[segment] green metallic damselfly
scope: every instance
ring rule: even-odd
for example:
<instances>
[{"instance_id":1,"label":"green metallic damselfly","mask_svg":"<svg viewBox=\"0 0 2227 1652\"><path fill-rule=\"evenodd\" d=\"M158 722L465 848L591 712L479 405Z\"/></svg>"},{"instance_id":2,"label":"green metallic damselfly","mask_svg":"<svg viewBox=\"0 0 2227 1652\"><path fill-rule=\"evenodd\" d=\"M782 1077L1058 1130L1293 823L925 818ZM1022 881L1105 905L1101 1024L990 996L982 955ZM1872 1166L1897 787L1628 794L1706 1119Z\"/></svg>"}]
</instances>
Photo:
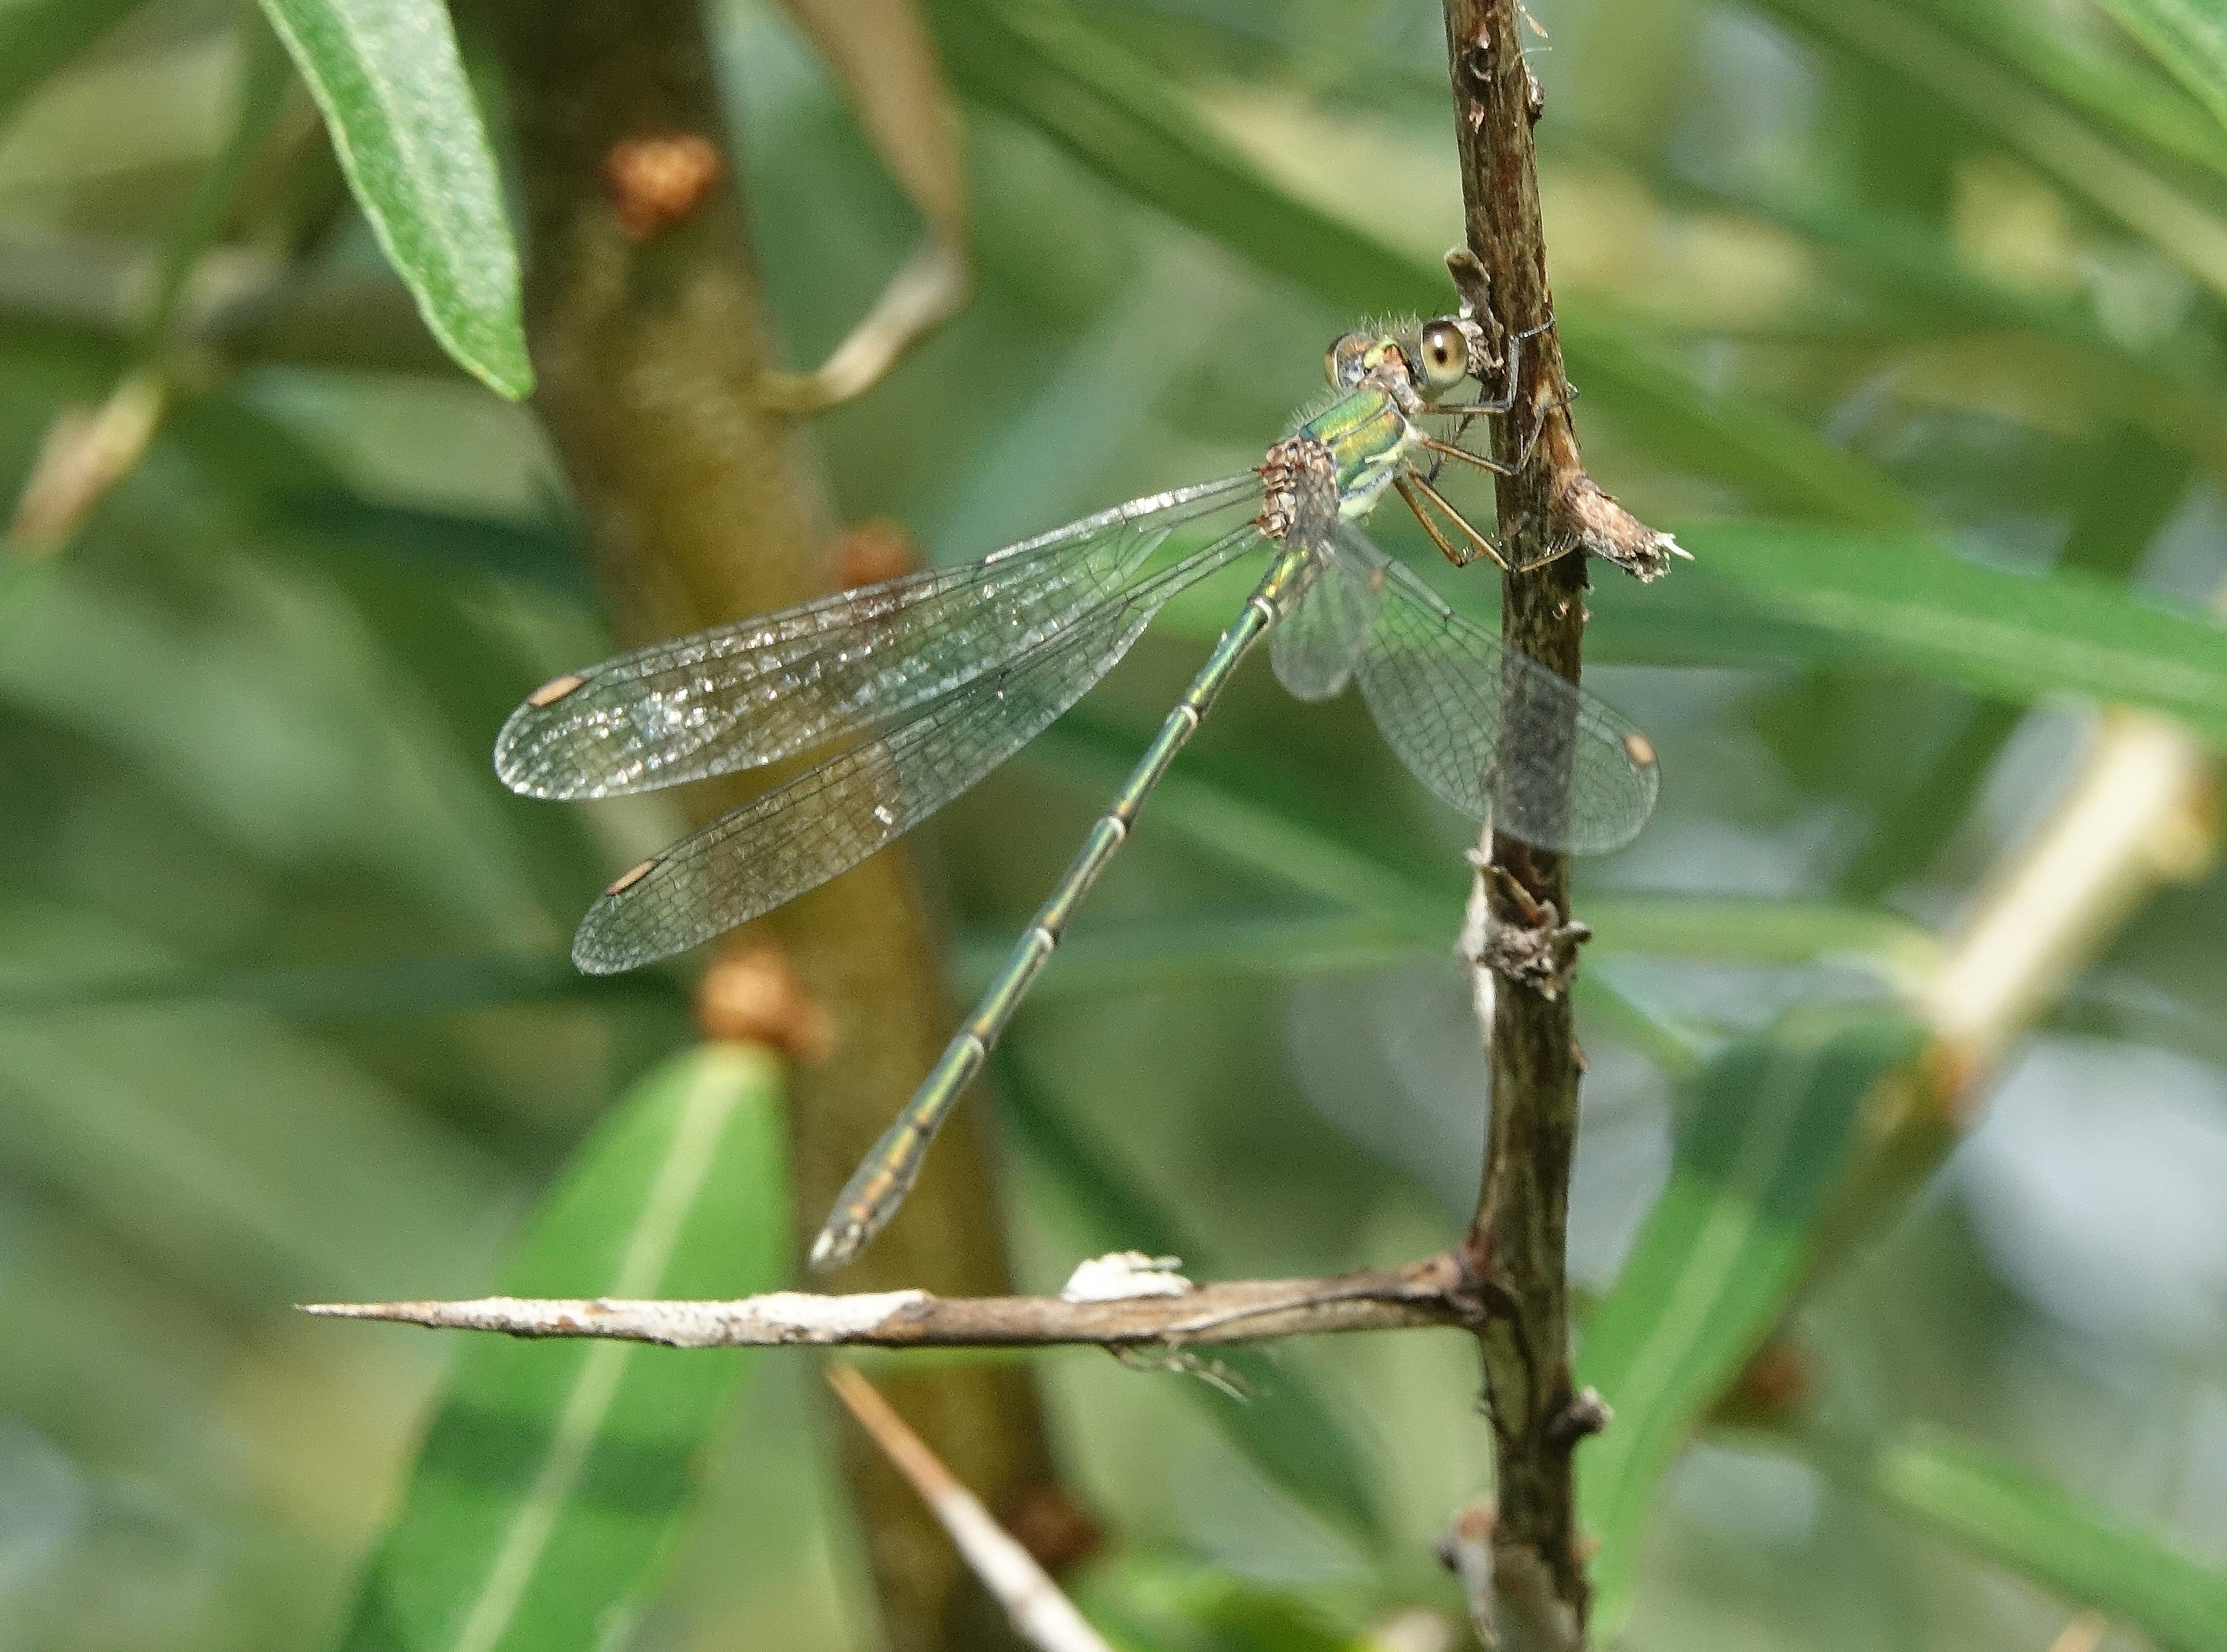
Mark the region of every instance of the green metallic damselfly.
<instances>
[{"instance_id":1,"label":"green metallic damselfly","mask_svg":"<svg viewBox=\"0 0 2227 1652\"><path fill-rule=\"evenodd\" d=\"M1252 647L1267 634L1276 677L1301 699L1328 698L1356 679L1382 732L1417 778L1453 807L1547 850L1601 853L1634 838L1651 811L1658 781L1652 747L1621 715L1454 614L1413 571L1387 558L1358 527L1388 489L1398 492L1453 561L1498 552L1433 486L1447 461L1499 468L1457 444L1471 419L1507 411L1511 399L1450 399L1487 351L1478 324L1464 316L1340 337L1325 362L1338 399L1272 448L1256 470L1131 501L962 566L935 568L635 652L545 685L512 716L496 744L497 772L516 791L544 798L593 798L644 790L761 765L851 736L858 743L622 874L585 915L572 955L590 973L625 970L678 953L772 909L858 864L971 787L1038 734L1112 668L1171 596L1243 556L1267 548L1271 564L943 1056L840 1196L812 1253L823 1269L849 1261L897 1211L943 1118L974 1075L1154 788ZM1168 563L1153 555L1177 529L1205 542ZM1458 421L1444 442L1422 427L1439 416Z\"/></svg>"}]
</instances>

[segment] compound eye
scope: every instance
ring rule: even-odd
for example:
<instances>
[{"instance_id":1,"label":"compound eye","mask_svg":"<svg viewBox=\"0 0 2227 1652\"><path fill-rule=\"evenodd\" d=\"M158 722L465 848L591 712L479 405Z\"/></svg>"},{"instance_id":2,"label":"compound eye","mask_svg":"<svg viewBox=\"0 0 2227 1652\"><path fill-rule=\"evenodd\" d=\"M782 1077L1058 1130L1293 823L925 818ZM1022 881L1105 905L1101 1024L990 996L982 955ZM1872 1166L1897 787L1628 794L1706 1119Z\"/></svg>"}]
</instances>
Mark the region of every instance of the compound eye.
<instances>
[{"instance_id":1,"label":"compound eye","mask_svg":"<svg viewBox=\"0 0 2227 1652\"><path fill-rule=\"evenodd\" d=\"M1372 341L1367 335L1358 332L1349 332L1337 338L1330 348L1325 357L1325 372L1330 383L1336 388L1349 390L1357 386L1366 369L1366 358L1372 346Z\"/></svg>"},{"instance_id":2,"label":"compound eye","mask_svg":"<svg viewBox=\"0 0 2227 1652\"><path fill-rule=\"evenodd\" d=\"M1441 317L1425 325L1419 340L1420 363L1426 385L1434 392L1442 392L1456 385L1468 372L1468 343L1461 328L1453 320Z\"/></svg>"}]
</instances>

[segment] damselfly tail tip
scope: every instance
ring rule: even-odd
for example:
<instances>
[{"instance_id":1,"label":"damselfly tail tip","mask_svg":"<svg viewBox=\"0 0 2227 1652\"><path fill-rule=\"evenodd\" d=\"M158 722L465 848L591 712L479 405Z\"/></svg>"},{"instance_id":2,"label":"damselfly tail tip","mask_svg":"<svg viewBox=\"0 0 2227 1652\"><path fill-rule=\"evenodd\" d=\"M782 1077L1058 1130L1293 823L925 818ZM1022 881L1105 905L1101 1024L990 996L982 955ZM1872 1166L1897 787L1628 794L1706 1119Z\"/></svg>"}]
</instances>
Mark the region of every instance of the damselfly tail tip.
<instances>
[{"instance_id":1,"label":"damselfly tail tip","mask_svg":"<svg viewBox=\"0 0 2227 1652\"><path fill-rule=\"evenodd\" d=\"M815 1272L833 1272L853 1260L871 1234L863 1224L854 1221L839 1221L831 1219L816 1237L809 1254L809 1267Z\"/></svg>"}]
</instances>

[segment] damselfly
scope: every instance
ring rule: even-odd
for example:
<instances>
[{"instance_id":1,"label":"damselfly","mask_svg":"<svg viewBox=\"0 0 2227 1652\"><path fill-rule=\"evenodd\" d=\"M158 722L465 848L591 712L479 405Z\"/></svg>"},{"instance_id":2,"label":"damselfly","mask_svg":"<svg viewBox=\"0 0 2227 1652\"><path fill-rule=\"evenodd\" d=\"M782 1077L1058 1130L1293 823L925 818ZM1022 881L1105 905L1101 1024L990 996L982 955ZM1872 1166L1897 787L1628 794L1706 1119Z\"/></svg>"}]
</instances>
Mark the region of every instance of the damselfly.
<instances>
[{"instance_id":1,"label":"damselfly","mask_svg":"<svg viewBox=\"0 0 2227 1652\"><path fill-rule=\"evenodd\" d=\"M1337 398L1241 475L1134 501L961 566L935 568L626 654L543 686L508 720L496 745L497 772L516 791L544 798L592 798L645 790L767 763L852 736L858 743L621 875L584 916L572 954L583 971L614 973L676 954L772 909L860 862L971 787L1038 734L1112 668L1171 596L1250 552L1271 552L1267 571L935 1067L840 1196L812 1253L818 1267L847 1262L896 1212L947 1112L973 1076L1151 793L1254 643L1267 634L1275 676L1300 699L1326 699L1356 679L1382 732L1416 777L1449 805L1541 848L1605 852L1637 834L1658 784L1652 748L1622 716L1452 612L1412 571L1386 557L1358 527L1388 490L1396 491L1456 563L1499 552L1434 486L1446 462L1499 468L1458 444L1473 418L1507 412L1512 399L1453 400L1488 361L1482 328L1465 315L1341 336L1325 360ZM1171 558L1154 555L1179 531L1192 547ZM1444 441L1424 428L1434 417L1457 420Z\"/></svg>"}]
</instances>

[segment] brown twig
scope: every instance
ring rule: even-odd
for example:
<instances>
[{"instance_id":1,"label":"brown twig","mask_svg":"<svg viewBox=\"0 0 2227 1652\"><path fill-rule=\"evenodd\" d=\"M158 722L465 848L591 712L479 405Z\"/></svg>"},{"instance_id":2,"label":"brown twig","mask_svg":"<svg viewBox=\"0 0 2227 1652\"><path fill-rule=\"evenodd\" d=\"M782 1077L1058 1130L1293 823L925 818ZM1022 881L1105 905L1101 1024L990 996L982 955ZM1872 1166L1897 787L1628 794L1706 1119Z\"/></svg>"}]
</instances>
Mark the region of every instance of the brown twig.
<instances>
[{"instance_id":1,"label":"brown twig","mask_svg":"<svg viewBox=\"0 0 2227 1652\"><path fill-rule=\"evenodd\" d=\"M18 555L35 558L57 554L74 535L87 514L137 466L154 435L172 390L165 373L146 368L129 373L99 409L73 407L64 410L49 426L7 532L10 546Z\"/></svg>"},{"instance_id":2,"label":"brown twig","mask_svg":"<svg viewBox=\"0 0 2227 1652\"><path fill-rule=\"evenodd\" d=\"M1567 982L1583 926L1569 925L1567 859L1493 832L1480 871L1476 969L1490 979L1490 1119L1479 1202L1464 1245L1464 1272L1504 1299L1508 1311L1481 1324L1478 1332L1496 1447L1496 1502L1492 1527L1495 1579L1546 1579L1558 1613L1506 1611L1507 1623L1567 1623L1568 1635L1528 1636L1522 1652L1581 1642L1588 1598L1574 1500L1572 1448L1599 1416L1571 1394L1564 1235L1580 1069ZM1496 425L1496 501L1503 552L1503 633L1509 646L1573 682L1579 679L1589 556L1599 556L1645 579L1659 574L1678 547L1624 512L1585 475L1568 413L1571 395L1553 322L1531 134L1543 97L1522 56L1521 0L1445 0L1445 17L1468 245L1447 261L1471 309L1495 340L1524 339L1511 410ZM1503 686L1503 739L1567 766L1576 733L1568 707L1541 703L1512 674Z\"/></svg>"},{"instance_id":3,"label":"brown twig","mask_svg":"<svg viewBox=\"0 0 2227 1652\"><path fill-rule=\"evenodd\" d=\"M1081 1300L1028 1297L943 1298L917 1289L839 1296L782 1292L731 1301L484 1298L467 1301L306 1304L303 1311L321 1317L379 1320L536 1337L605 1338L688 1348L798 1345L899 1348L1016 1348L1084 1344L1117 1348L1170 1347L1249 1342L1290 1336L1433 1326L1478 1327L1490 1311L1467 1285L1458 1258L1448 1253L1401 1267L1318 1279L1237 1281L1197 1286L1177 1294Z\"/></svg>"}]
</instances>

